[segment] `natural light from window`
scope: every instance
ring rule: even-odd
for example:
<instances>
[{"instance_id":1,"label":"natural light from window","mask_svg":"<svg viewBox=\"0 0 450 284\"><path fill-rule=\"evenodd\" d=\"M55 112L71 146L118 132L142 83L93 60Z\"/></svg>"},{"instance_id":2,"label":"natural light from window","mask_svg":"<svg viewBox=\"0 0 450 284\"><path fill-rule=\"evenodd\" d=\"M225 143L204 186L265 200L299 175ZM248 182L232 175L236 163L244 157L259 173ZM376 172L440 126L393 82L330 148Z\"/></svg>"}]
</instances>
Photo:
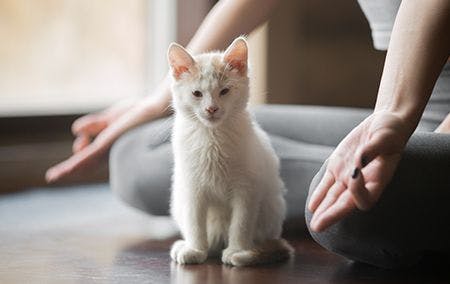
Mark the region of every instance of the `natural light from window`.
<instances>
[{"instance_id":1,"label":"natural light from window","mask_svg":"<svg viewBox=\"0 0 450 284\"><path fill-rule=\"evenodd\" d=\"M41 0L37 1L19 0L0 0L0 116L43 115L81 113L98 110L124 98L130 98L147 94L158 77L164 73L165 66L154 66L155 64L164 65L164 61L154 59L161 57L161 50L152 42L157 40L158 33L166 36L160 40L160 46L167 46L167 42L172 40L170 28L174 26L173 10L175 1L157 0L153 1L141 0L126 1L118 0ZM155 20L159 20L163 25L157 25Z\"/></svg>"}]
</instances>

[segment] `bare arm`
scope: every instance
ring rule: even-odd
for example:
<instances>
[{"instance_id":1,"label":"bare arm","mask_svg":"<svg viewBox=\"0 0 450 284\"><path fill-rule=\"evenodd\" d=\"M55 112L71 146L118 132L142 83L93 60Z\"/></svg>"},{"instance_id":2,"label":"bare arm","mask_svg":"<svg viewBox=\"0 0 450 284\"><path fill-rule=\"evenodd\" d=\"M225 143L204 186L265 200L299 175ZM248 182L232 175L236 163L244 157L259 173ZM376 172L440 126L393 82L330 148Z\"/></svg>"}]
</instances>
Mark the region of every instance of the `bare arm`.
<instances>
[{"instance_id":1,"label":"bare arm","mask_svg":"<svg viewBox=\"0 0 450 284\"><path fill-rule=\"evenodd\" d=\"M312 195L307 208L314 213L310 226L313 231L322 231L343 218L354 209L369 210L377 201L386 186L390 182L399 162L406 143L416 128L439 74L449 55L450 49L450 0L403 0L394 26L383 72L374 113L357 126L338 146L329 159L326 173Z\"/></svg>"},{"instance_id":2,"label":"bare arm","mask_svg":"<svg viewBox=\"0 0 450 284\"><path fill-rule=\"evenodd\" d=\"M403 1L397 16L387 54L376 105L375 111L387 111L395 113L407 123L409 135L414 131L419 121L433 88L442 68L449 56L450 48L450 0L429 0L425 1L415 0Z\"/></svg>"}]
</instances>

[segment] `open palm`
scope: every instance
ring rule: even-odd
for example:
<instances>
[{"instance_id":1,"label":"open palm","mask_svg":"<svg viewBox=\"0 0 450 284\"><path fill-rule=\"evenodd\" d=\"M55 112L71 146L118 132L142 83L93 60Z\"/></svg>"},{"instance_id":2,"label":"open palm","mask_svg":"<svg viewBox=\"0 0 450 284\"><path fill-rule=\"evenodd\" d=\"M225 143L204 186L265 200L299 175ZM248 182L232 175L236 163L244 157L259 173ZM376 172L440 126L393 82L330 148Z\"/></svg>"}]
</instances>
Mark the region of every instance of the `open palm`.
<instances>
[{"instance_id":1,"label":"open palm","mask_svg":"<svg viewBox=\"0 0 450 284\"><path fill-rule=\"evenodd\" d=\"M356 208L363 210L368 210L376 203L386 186L390 182L400 160L402 152L409 137L409 134L402 119L392 113L382 112L373 114L366 119L344 138L329 158L325 174L311 197L308 208L313 214L310 226L313 231L322 231L338 221Z\"/></svg>"}]
</instances>

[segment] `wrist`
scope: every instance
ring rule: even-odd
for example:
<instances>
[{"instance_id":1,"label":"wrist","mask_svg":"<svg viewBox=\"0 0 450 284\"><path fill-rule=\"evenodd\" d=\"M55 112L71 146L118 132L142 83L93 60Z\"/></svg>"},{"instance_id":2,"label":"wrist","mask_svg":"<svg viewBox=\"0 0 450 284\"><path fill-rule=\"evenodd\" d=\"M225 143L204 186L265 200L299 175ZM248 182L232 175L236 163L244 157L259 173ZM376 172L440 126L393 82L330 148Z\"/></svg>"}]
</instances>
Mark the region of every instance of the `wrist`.
<instances>
[{"instance_id":1,"label":"wrist","mask_svg":"<svg viewBox=\"0 0 450 284\"><path fill-rule=\"evenodd\" d=\"M408 115L401 111L393 109L376 109L373 114L374 118L372 121L386 121L386 118L389 122L388 127L394 130L397 134L398 139L406 144L412 134L415 130L417 123L414 123ZM382 124L379 126L387 126Z\"/></svg>"},{"instance_id":2,"label":"wrist","mask_svg":"<svg viewBox=\"0 0 450 284\"><path fill-rule=\"evenodd\" d=\"M390 95L379 93L377 102L373 113L381 113L388 114L394 116L399 120L399 124L401 124L404 131L410 135L414 132L420 120L421 116L423 112L425 103L418 101L417 96L407 95L412 93L408 91L398 91L402 88L397 88L397 90L390 93Z\"/></svg>"},{"instance_id":3,"label":"wrist","mask_svg":"<svg viewBox=\"0 0 450 284\"><path fill-rule=\"evenodd\" d=\"M140 120L149 121L153 120L167 116L172 113L171 112L170 104L171 100L170 92L160 92L156 93L156 92L142 99L134 105L131 111L136 116L140 117L139 121Z\"/></svg>"},{"instance_id":4,"label":"wrist","mask_svg":"<svg viewBox=\"0 0 450 284\"><path fill-rule=\"evenodd\" d=\"M170 79L169 73L157 86L152 93L147 96L141 100L139 104L141 109L150 116L150 119L155 119L166 116L170 115L172 112L170 106L171 102Z\"/></svg>"}]
</instances>

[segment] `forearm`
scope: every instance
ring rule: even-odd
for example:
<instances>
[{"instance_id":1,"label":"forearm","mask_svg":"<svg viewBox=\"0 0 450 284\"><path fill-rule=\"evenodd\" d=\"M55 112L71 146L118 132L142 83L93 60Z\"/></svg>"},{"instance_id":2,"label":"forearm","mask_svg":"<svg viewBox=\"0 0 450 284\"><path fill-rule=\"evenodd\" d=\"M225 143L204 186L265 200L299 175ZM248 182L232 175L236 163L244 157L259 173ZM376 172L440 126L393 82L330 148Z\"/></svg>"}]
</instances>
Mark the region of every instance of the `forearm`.
<instances>
[{"instance_id":1,"label":"forearm","mask_svg":"<svg viewBox=\"0 0 450 284\"><path fill-rule=\"evenodd\" d=\"M403 0L394 25L388 50L375 108L375 112L388 111L396 114L404 121L407 128L406 132L411 135L418 123L441 70L449 55L450 47L450 1L446 0Z\"/></svg>"},{"instance_id":2,"label":"forearm","mask_svg":"<svg viewBox=\"0 0 450 284\"><path fill-rule=\"evenodd\" d=\"M194 54L210 50L223 49L236 37L243 34L248 34L255 28L264 22L268 20L272 12L280 0L222 0L217 3L209 13L199 28L187 47Z\"/></svg>"}]
</instances>

